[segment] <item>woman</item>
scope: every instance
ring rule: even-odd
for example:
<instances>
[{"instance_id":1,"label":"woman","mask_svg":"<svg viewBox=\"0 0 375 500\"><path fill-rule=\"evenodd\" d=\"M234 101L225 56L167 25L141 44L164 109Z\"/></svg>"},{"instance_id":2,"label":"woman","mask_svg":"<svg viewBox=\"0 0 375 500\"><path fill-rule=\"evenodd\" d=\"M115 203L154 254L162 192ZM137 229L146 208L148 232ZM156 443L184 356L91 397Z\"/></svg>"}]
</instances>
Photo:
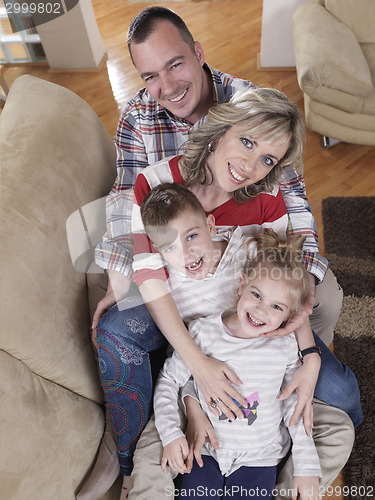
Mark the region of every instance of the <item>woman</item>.
<instances>
[{"instance_id":1,"label":"woman","mask_svg":"<svg viewBox=\"0 0 375 500\"><path fill-rule=\"evenodd\" d=\"M197 197L206 211L213 214L219 227L242 225L245 233L258 232L260 227L271 227L280 234L285 233L287 226L286 208L276 183L282 169L300 160L303 151L304 127L298 108L279 91L268 89L250 89L237 94L230 101L211 109L205 123L193 133L181 158L166 159L146 169L138 176L135 191L134 221L137 225L137 212L144 196L153 186L162 182L183 182ZM190 336L160 275L143 273L140 283L140 290L146 306L134 297L126 299L112 309L101 319L97 332L99 358L106 400L116 432L124 484L130 485L128 478L132 469L132 457L138 438L149 418L152 394L151 374L148 353L165 346L168 341L180 355L194 377L207 401L220 400L219 407L229 418L231 410L240 417L240 411L232 398L245 405L245 401L231 384L239 385L240 381L234 372L223 363L203 355ZM308 398L310 404L321 362L317 353L307 356L298 378L303 378L304 391L310 393ZM306 312L303 325L295 331L301 350L315 345ZM135 234L135 270L138 275L145 267L142 263L145 251L139 248L139 239ZM312 292L309 302L305 307L309 313L314 302ZM142 232L142 228L135 225L135 230Z\"/></svg>"}]
</instances>

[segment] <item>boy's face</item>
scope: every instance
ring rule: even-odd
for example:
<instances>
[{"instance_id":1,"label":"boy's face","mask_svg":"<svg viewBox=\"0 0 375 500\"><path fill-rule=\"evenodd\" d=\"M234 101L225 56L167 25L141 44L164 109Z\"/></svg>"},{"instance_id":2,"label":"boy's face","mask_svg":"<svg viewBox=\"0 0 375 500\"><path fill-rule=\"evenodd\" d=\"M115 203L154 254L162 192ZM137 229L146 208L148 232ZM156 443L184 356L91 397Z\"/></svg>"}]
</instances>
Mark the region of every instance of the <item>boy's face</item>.
<instances>
[{"instance_id":1,"label":"boy's face","mask_svg":"<svg viewBox=\"0 0 375 500\"><path fill-rule=\"evenodd\" d=\"M244 275L242 278L239 291L240 298L237 307L237 312L240 331L238 336L244 338L252 338L277 329L282 323L288 319L290 315L292 299L289 290L289 284L287 278L273 279L262 274L262 275L250 280Z\"/></svg>"},{"instance_id":2,"label":"boy's face","mask_svg":"<svg viewBox=\"0 0 375 500\"><path fill-rule=\"evenodd\" d=\"M190 277L199 280L205 278L208 274L213 272L221 258L221 254L212 240L216 233L214 218L211 214L207 218L188 207L178 216L170 221L166 227L159 227L147 228L147 231L153 243L169 265Z\"/></svg>"}]
</instances>

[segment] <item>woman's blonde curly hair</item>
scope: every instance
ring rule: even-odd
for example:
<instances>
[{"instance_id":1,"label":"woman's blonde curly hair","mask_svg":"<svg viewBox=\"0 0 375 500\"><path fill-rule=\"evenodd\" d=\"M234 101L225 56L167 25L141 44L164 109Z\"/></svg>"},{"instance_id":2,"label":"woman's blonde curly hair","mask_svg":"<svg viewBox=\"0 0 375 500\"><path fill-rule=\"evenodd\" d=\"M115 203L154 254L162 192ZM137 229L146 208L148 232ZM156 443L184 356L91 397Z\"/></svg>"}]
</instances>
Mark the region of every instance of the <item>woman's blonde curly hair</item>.
<instances>
[{"instance_id":1,"label":"woman's blonde curly hair","mask_svg":"<svg viewBox=\"0 0 375 500\"><path fill-rule=\"evenodd\" d=\"M289 148L284 156L265 178L253 185L234 191L234 197L236 201L243 202L255 196L262 191L272 191L272 185L278 181L283 168L294 164L297 169L300 165L304 146L305 129L302 115L295 103L291 101L279 90L267 88L252 88L237 92L229 102L220 104L211 108L205 122L198 128L193 130L187 143L181 160L184 176L184 183L188 186L196 183L209 184L213 182L213 174L207 164L208 157L214 149L215 145L226 132L234 126L238 126L254 137L261 135L261 139L266 141L283 136L290 141Z\"/></svg>"}]
</instances>

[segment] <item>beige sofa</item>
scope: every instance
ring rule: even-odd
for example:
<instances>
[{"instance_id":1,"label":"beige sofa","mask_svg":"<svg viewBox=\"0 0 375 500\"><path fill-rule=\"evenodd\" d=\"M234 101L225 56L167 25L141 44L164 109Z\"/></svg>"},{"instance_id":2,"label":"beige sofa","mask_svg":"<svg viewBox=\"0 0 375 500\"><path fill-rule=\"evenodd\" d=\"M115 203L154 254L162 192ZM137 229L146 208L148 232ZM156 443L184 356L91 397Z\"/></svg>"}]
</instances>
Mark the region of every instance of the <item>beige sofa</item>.
<instances>
[{"instance_id":1,"label":"beige sofa","mask_svg":"<svg viewBox=\"0 0 375 500\"><path fill-rule=\"evenodd\" d=\"M67 241L66 222L77 209L106 195L115 177L115 151L113 143L97 116L85 102L67 89L30 76L21 76L11 87L1 118L1 255L0 410L0 497L7 500L74 500L76 492L93 465L104 429L103 397L91 344L89 329L90 323L86 273L74 268ZM122 483L118 481L104 499L118 499Z\"/></svg>"},{"instance_id":2,"label":"beige sofa","mask_svg":"<svg viewBox=\"0 0 375 500\"><path fill-rule=\"evenodd\" d=\"M297 7L293 17L294 44L298 82L304 94L306 123L310 129L321 134L345 142L375 146L375 0L311 0Z\"/></svg>"}]
</instances>

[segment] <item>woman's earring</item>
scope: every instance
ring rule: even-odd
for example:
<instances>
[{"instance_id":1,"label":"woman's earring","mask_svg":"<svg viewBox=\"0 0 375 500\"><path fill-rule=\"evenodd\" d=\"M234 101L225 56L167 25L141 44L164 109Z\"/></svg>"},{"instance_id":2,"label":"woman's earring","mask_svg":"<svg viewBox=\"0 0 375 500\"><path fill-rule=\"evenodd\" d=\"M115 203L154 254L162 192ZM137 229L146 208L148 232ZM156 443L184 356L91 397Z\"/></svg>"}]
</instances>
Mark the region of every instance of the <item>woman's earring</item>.
<instances>
[{"instance_id":1,"label":"woman's earring","mask_svg":"<svg viewBox=\"0 0 375 500\"><path fill-rule=\"evenodd\" d=\"M208 152L211 153L213 152L213 145L211 141L208 145Z\"/></svg>"}]
</instances>

